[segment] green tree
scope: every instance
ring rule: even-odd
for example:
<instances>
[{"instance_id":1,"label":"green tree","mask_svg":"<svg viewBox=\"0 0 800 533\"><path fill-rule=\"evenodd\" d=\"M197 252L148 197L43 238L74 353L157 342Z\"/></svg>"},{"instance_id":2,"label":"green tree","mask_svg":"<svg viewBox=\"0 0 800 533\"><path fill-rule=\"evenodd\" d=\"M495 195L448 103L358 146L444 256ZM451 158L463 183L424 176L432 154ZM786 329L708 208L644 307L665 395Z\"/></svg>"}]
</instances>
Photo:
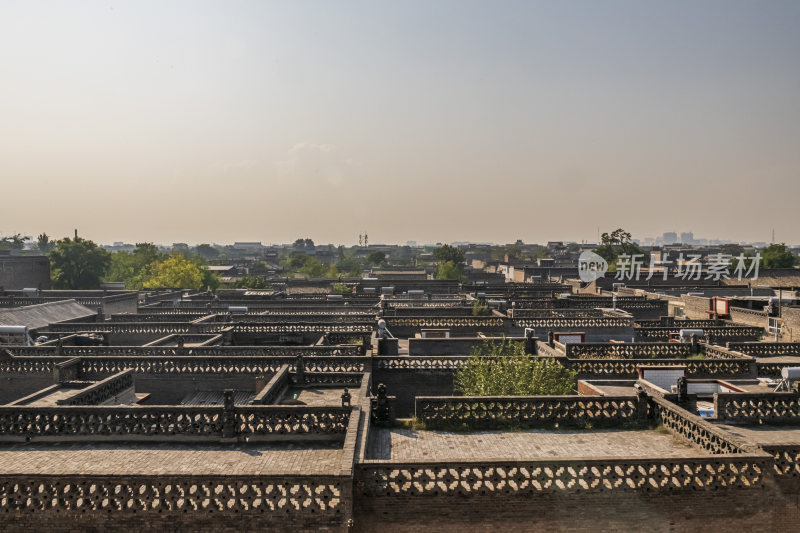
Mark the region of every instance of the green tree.
<instances>
[{"instance_id":1,"label":"green tree","mask_svg":"<svg viewBox=\"0 0 800 533\"><path fill-rule=\"evenodd\" d=\"M163 260L168 256L163 253L152 243L137 243L133 252L120 251L112 254L110 265L104 278L105 281L121 281L125 283L127 289L143 289L145 281L151 277L150 267L158 261Z\"/></svg>"},{"instance_id":2,"label":"green tree","mask_svg":"<svg viewBox=\"0 0 800 533\"><path fill-rule=\"evenodd\" d=\"M304 239L300 238L293 243L293 247L299 249L314 249L315 245L313 240L309 238Z\"/></svg>"},{"instance_id":3,"label":"green tree","mask_svg":"<svg viewBox=\"0 0 800 533\"><path fill-rule=\"evenodd\" d=\"M465 252L458 248L445 244L445 245L438 247L433 250L433 254L434 258L441 262L445 262L449 261L458 266L461 267L465 260Z\"/></svg>"},{"instance_id":4,"label":"green tree","mask_svg":"<svg viewBox=\"0 0 800 533\"><path fill-rule=\"evenodd\" d=\"M534 258L538 259L542 259L549 258L550 254L548 249L544 247L539 247L536 251L534 255Z\"/></svg>"},{"instance_id":5,"label":"green tree","mask_svg":"<svg viewBox=\"0 0 800 533\"><path fill-rule=\"evenodd\" d=\"M332 286L332 294L352 294L352 289L343 283L334 283Z\"/></svg>"},{"instance_id":6,"label":"green tree","mask_svg":"<svg viewBox=\"0 0 800 533\"><path fill-rule=\"evenodd\" d=\"M386 255L384 252L375 250L367 254L366 260L369 264L377 266L386 263Z\"/></svg>"},{"instance_id":7,"label":"green tree","mask_svg":"<svg viewBox=\"0 0 800 533\"><path fill-rule=\"evenodd\" d=\"M462 270L451 261L446 261L439 263L435 277L437 280L462 280L463 277Z\"/></svg>"},{"instance_id":8,"label":"green tree","mask_svg":"<svg viewBox=\"0 0 800 533\"><path fill-rule=\"evenodd\" d=\"M326 271L324 275L327 278L332 279L336 279L339 277L339 273L338 268L334 265L330 265Z\"/></svg>"},{"instance_id":9,"label":"green tree","mask_svg":"<svg viewBox=\"0 0 800 533\"><path fill-rule=\"evenodd\" d=\"M144 287L149 289L172 288L186 288L198 290L202 289L205 277L201 268L194 262L179 254L175 254L163 261L159 261L150 266L150 276L144 283Z\"/></svg>"},{"instance_id":10,"label":"green tree","mask_svg":"<svg viewBox=\"0 0 800 533\"><path fill-rule=\"evenodd\" d=\"M628 232L621 228L619 228L610 233L603 233L601 236L601 243L604 244L619 245L631 242L632 234Z\"/></svg>"},{"instance_id":11,"label":"green tree","mask_svg":"<svg viewBox=\"0 0 800 533\"><path fill-rule=\"evenodd\" d=\"M29 237L25 237L18 233L13 235L1 238L0 239L0 249L22 250L26 241L30 240Z\"/></svg>"},{"instance_id":12,"label":"green tree","mask_svg":"<svg viewBox=\"0 0 800 533\"><path fill-rule=\"evenodd\" d=\"M194 249L195 253L201 256L206 260L213 260L219 257L219 251L211 245L207 244L200 244Z\"/></svg>"},{"instance_id":13,"label":"green tree","mask_svg":"<svg viewBox=\"0 0 800 533\"><path fill-rule=\"evenodd\" d=\"M53 243L49 237L46 233L42 233L37 236L37 247L39 251L43 254L47 255L50 251L52 247Z\"/></svg>"},{"instance_id":14,"label":"green tree","mask_svg":"<svg viewBox=\"0 0 800 533\"><path fill-rule=\"evenodd\" d=\"M797 257L788 249L784 243L779 244L772 244L768 246L761 251L761 259L763 268L769 269L780 268L792 268L797 262Z\"/></svg>"},{"instance_id":15,"label":"green tree","mask_svg":"<svg viewBox=\"0 0 800 533\"><path fill-rule=\"evenodd\" d=\"M353 257L343 257L336 265L337 269L339 272L351 277L357 277L361 275L362 270L362 266L359 260Z\"/></svg>"},{"instance_id":16,"label":"green tree","mask_svg":"<svg viewBox=\"0 0 800 533\"><path fill-rule=\"evenodd\" d=\"M491 312L486 304L481 302L481 300L477 299L473 301L472 312L472 316L486 316L491 315Z\"/></svg>"},{"instance_id":17,"label":"green tree","mask_svg":"<svg viewBox=\"0 0 800 533\"><path fill-rule=\"evenodd\" d=\"M737 257L744 252L744 248L740 245L731 243L729 244L724 244L719 246L719 253L724 254L730 255L736 257Z\"/></svg>"},{"instance_id":18,"label":"green tree","mask_svg":"<svg viewBox=\"0 0 800 533\"><path fill-rule=\"evenodd\" d=\"M291 272L295 272L302 268L305 263L307 256L301 252L294 251L284 255L281 261L281 267L285 270Z\"/></svg>"},{"instance_id":19,"label":"green tree","mask_svg":"<svg viewBox=\"0 0 800 533\"><path fill-rule=\"evenodd\" d=\"M309 278L319 278L323 277L326 271L325 265L313 256L306 256L303 265L300 269L300 272L305 275Z\"/></svg>"},{"instance_id":20,"label":"green tree","mask_svg":"<svg viewBox=\"0 0 800 533\"><path fill-rule=\"evenodd\" d=\"M202 289L215 290L222 284L218 274L208 269L208 263L205 258L199 255L194 255L186 259L195 264L200 270L203 276L202 285Z\"/></svg>"},{"instance_id":21,"label":"green tree","mask_svg":"<svg viewBox=\"0 0 800 533\"><path fill-rule=\"evenodd\" d=\"M564 395L572 393L577 374L550 358L537 358L525 353L524 343L505 340L499 341L485 341L482 345L475 348L468 362L455 373L454 386L456 391L466 396L508 396L531 395Z\"/></svg>"},{"instance_id":22,"label":"green tree","mask_svg":"<svg viewBox=\"0 0 800 533\"><path fill-rule=\"evenodd\" d=\"M256 276L246 275L232 284L233 288L244 288L256 290L261 290L269 288L268 284L263 278Z\"/></svg>"},{"instance_id":23,"label":"green tree","mask_svg":"<svg viewBox=\"0 0 800 533\"><path fill-rule=\"evenodd\" d=\"M601 245L592 250L605 259L610 264L615 261L618 256L622 254L626 254L632 256L638 254L643 256L643 260L647 260L649 256L631 240L631 233L621 228L619 228L610 233L603 233L601 236Z\"/></svg>"},{"instance_id":24,"label":"green tree","mask_svg":"<svg viewBox=\"0 0 800 533\"><path fill-rule=\"evenodd\" d=\"M57 289L67 289L78 290L99 288L100 282L111 262L111 254L98 246L93 242L79 237L73 239L65 238L57 242L50 255L52 286Z\"/></svg>"}]
</instances>

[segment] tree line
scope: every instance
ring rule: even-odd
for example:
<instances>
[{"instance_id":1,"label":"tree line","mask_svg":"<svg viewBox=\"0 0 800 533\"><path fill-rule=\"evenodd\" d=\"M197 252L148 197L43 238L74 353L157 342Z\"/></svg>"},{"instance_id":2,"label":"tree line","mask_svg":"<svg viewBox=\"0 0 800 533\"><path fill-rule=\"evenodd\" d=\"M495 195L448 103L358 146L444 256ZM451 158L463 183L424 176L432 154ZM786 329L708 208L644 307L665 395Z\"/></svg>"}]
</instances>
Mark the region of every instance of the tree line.
<instances>
[{"instance_id":1,"label":"tree line","mask_svg":"<svg viewBox=\"0 0 800 533\"><path fill-rule=\"evenodd\" d=\"M176 250L169 254L161 251L152 243L137 243L133 251L119 251L112 253L102 248L90 240L78 236L53 241L44 233L37 237L37 249L48 257L50 262L51 284L54 289L78 290L97 289L102 282L124 282L127 289L188 288L198 290L207 288L213 290L219 286L220 280L216 274L204 268L208 264L202 256ZM4 242L12 242L14 248L22 249L25 241L12 237Z\"/></svg>"}]
</instances>

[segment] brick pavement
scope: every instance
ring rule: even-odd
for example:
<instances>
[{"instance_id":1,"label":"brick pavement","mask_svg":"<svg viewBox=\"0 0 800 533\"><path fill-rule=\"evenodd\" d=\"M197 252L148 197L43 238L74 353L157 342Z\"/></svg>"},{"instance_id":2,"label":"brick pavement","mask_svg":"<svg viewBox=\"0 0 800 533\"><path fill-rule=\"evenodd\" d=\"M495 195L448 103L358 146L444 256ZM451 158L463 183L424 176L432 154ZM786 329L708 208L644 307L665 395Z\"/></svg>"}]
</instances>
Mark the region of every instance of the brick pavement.
<instances>
[{"instance_id":1,"label":"brick pavement","mask_svg":"<svg viewBox=\"0 0 800 533\"><path fill-rule=\"evenodd\" d=\"M700 455L704 453L681 443L672 436L651 430L610 430L568 431L532 430L516 432L489 431L469 433L388 429L372 429L367 450L367 459L406 461L437 461L441 460L462 461L496 459L516 459L521 460L550 457L687 457Z\"/></svg>"},{"instance_id":2,"label":"brick pavement","mask_svg":"<svg viewBox=\"0 0 800 533\"><path fill-rule=\"evenodd\" d=\"M344 388L334 388L322 387L316 388L312 387L308 388L293 388L288 389L283 398L292 398L296 393L298 396L298 400L302 401L305 405L312 406L341 406L341 398ZM356 391L351 388L351 396Z\"/></svg>"},{"instance_id":3,"label":"brick pavement","mask_svg":"<svg viewBox=\"0 0 800 533\"><path fill-rule=\"evenodd\" d=\"M246 446L206 445L182 445L171 443L146 445L138 444L37 444L6 445L0 448L0 474L78 474L133 475L206 474L220 475L283 474L338 474L341 467L341 443L290 444L277 444Z\"/></svg>"},{"instance_id":4,"label":"brick pavement","mask_svg":"<svg viewBox=\"0 0 800 533\"><path fill-rule=\"evenodd\" d=\"M760 445L781 444L787 444L800 445L800 427L796 426L737 426L725 424L714 424L718 427L730 433L735 436Z\"/></svg>"}]
</instances>

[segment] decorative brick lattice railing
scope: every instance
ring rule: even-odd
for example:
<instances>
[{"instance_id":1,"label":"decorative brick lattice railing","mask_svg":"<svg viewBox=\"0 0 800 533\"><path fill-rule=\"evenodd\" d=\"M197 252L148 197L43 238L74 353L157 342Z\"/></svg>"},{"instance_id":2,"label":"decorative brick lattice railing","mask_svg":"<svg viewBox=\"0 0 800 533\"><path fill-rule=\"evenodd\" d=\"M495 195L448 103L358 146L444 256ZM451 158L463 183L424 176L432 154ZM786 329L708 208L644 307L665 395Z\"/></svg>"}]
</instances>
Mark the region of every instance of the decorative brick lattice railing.
<instances>
[{"instance_id":1,"label":"decorative brick lattice railing","mask_svg":"<svg viewBox=\"0 0 800 533\"><path fill-rule=\"evenodd\" d=\"M518 319L533 318L537 319L558 318L579 318L602 317L604 312L600 309L513 309L508 312L513 318Z\"/></svg>"},{"instance_id":2,"label":"decorative brick lattice railing","mask_svg":"<svg viewBox=\"0 0 800 533\"><path fill-rule=\"evenodd\" d=\"M237 406L232 410L219 407L164 406L130 407L83 406L35 407L0 407L0 442L51 441L81 441L85 442L104 441L119 441L214 442L224 438L237 438L242 441L295 440L315 439L342 440L346 431L350 413L350 408L334 407L257 406Z\"/></svg>"},{"instance_id":3,"label":"decorative brick lattice railing","mask_svg":"<svg viewBox=\"0 0 800 533\"><path fill-rule=\"evenodd\" d=\"M296 313L278 313L274 314L234 315L233 320L233 325L244 324L307 324L311 325L320 324L351 324L372 326L376 320L376 315L360 313L356 314L330 314L326 313L322 314Z\"/></svg>"},{"instance_id":4,"label":"decorative brick lattice railing","mask_svg":"<svg viewBox=\"0 0 800 533\"><path fill-rule=\"evenodd\" d=\"M513 298L514 310L527 309L552 309L555 307L554 303L555 299L550 297L545 298ZM567 307L566 305L561 307Z\"/></svg>"},{"instance_id":5,"label":"decorative brick lattice railing","mask_svg":"<svg viewBox=\"0 0 800 533\"><path fill-rule=\"evenodd\" d=\"M736 359L749 358L750 356L725 347L711 344L702 344L702 350L706 358L711 359Z\"/></svg>"},{"instance_id":6,"label":"decorative brick lattice railing","mask_svg":"<svg viewBox=\"0 0 800 533\"><path fill-rule=\"evenodd\" d=\"M712 342L722 343L727 339L744 339L757 340L762 336L764 332L763 328L743 326L723 326L721 327L703 327L704 335L703 339ZM654 342L661 341L665 342L669 340L669 334L678 332L679 327L639 327L635 328L635 340L643 342Z\"/></svg>"},{"instance_id":7,"label":"decorative brick lattice railing","mask_svg":"<svg viewBox=\"0 0 800 533\"><path fill-rule=\"evenodd\" d=\"M651 396L651 413L656 422L662 425L671 432L681 437L685 440L713 455L742 453L744 450L723 431L710 425L708 422L665 399L655 396Z\"/></svg>"},{"instance_id":8,"label":"decorative brick lattice railing","mask_svg":"<svg viewBox=\"0 0 800 533\"><path fill-rule=\"evenodd\" d=\"M356 388L360 386L363 374L359 373L337 372L338 373L322 372L305 372L303 375L303 384L307 385L322 386L327 386Z\"/></svg>"},{"instance_id":9,"label":"decorative brick lattice railing","mask_svg":"<svg viewBox=\"0 0 800 533\"><path fill-rule=\"evenodd\" d=\"M800 343L792 342L793 343L767 342L744 342L740 343L730 343L730 349L738 351L750 356L763 357L796 356L800 358Z\"/></svg>"},{"instance_id":10,"label":"decorative brick lattice railing","mask_svg":"<svg viewBox=\"0 0 800 533\"><path fill-rule=\"evenodd\" d=\"M469 356L449 356L427 357L373 357L373 368L384 370L446 370L451 371L461 367L469 360Z\"/></svg>"},{"instance_id":11,"label":"decorative brick lattice railing","mask_svg":"<svg viewBox=\"0 0 800 533\"><path fill-rule=\"evenodd\" d=\"M495 329L503 328L504 320L499 317L467 317L445 316L443 317L386 317L387 325L391 331L392 328L473 328L478 329L482 328Z\"/></svg>"},{"instance_id":12,"label":"decorative brick lattice railing","mask_svg":"<svg viewBox=\"0 0 800 533\"><path fill-rule=\"evenodd\" d=\"M632 328L634 319L630 318L602 317L595 318L545 318L515 319L513 322L515 327L526 328L545 329L566 328L578 329L603 328Z\"/></svg>"},{"instance_id":13,"label":"decorative brick lattice railing","mask_svg":"<svg viewBox=\"0 0 800 533\"><path fill-rule=\"evenodd\" d=\"M448 308L461 307L461 302L456 300L452 301L445 301L441 302L431 301L432 302L414 300L402 301L388 300L388 304L389 308L410 308L414 307L435 308Z\"/></svg>"},{"instance_id":14,"label":"decorative brick lattice railing","mask_svg":"<svg viewBox=\"0 0 800 533\"><path fill-rule=\"evenodd\" d=\"M317 521L324 520L331 526L343 522L345 503L350 497L349 478L337 476L286 476L278 475L240 476L200 475L138 476L111 475L103 476L75 475L2 475L0 479L0 511L58 512L66 519L73 513L97 512L129 515L202 513L206 516L219 514L239 518L240 514L252 513L255 519L263 513L274 513L277 527L289 521L304 517Z\"/></svg>"},{"instance_id":15,"label":"decorative brick lattice railing","mask_svg":"<svg viewBox=\"0 0 800 533\"><path fill-rule=\"evenodd\" d=\"M702 329L712 327L727 327L723 320L705 319L687 319L677 320L672 317L664 317L659 320L637 320L636 323L639 327L645 328L656 327L669 327L676 331L680 329Z\"/></svg>"},{"instance_id":16,"label":"decorative brick lattice railing","mask_svg":"<svg viewBox=\"0 0 800 533\"><path fill-rule=\"evenodd\" d=\"M267 374L275 372L284 364L288 364L292 371L296 370L296 358L282 357L240 357L232 358L221 356L200 357L190 356L169 358L151 357L113 357L81 358L81 375L88 376L118 372L124 368L132 368L136 373L165 374L226 373L255 374ZM303 360L305 370L309 372L356 372L363 371L366 357L340 357L310 357Z\"/></svg>"},{"instance_id":17,"label":"decorative brick lattice railing","mask_svg":"<svg viewBox=\"0 0 800 533\"><path fill-rule=\"evenodd\" d=\"M242 439L250 442L276 440L297 440L302 437L316 437L333 440L342 440L346 434L351 411L350 407L303 407L296 411L287 411L287 407L251 406L237 406L235 410L236 422L236 434L241 435Z\"/></svg>"},{"instance_id":18,"label":"decorative brick lattice railing","mask_svg":"<svg viewBox=\"0 0 800 533\"><path fill-rule=\"evenodd\" d=\"M646 396L642 405L637 396L602 397L564 396L458 397L417 397L415 401L415 412L417 419L432 427L453 424L484 428L511 424L529 427L585 427L589 425L619 425L626 422L645 422L648 415L648 407Z\"/></svg>"},{"instance_id":19,"label":"decorative brick lattice railing","mask_svg":"<svg viewBox=\"0 0 800 533\"><path fill-rule=\"evenodd\" d=\"M748 356L719 346L709 345L700 345L698 354L690 343L670 343L648 342L622 343L569 343L565 345L557 344L563 347L563 351L569 359L640 359L644 360L668 358L674 359L691 357L695 355L702 355L708 359L721 359L750 360Z\"/></svg>"},{"instance_id":20,"label":"decorative brick lattice railing","mask_svg":"<svg viewBox=\"0 0 800 533\"><path fill-rule=\"evenodd\" d=\"M322 301L311 304L306 304L291 302L285 304L269 303L271 304L249 302L230 305L237 306L247 306L248 314L289 313L309 312L314 313L336 314L343 313L358 312L367 313L373 309L373 304L355 304L348 302L346 311L342 311L341 308L334 307ZM225 314L229 313L229 304L205 304L195 303L190 305L170 306L146 306L138 308L140 312L148 314L172 314L184 312L210 314Z\"/></svg>"},{"instance_id":21,"label":"decorative brick lattice railing","mask_svg":"<svg viewBox=\"0 0 800 533\"><path fill-rule=\"evenodd\" d=\"M361 334L371 334L375 327L375 322L363 323L342 323L321 322L317 323L281 323L283 324L260 323L233 324L233 333L294 333L317 332L328 333L326 332ZM214 329L220 325L214 326L204 324L199 325L201 330L208 328Z\"/></svg>"},{"instance_id":22,"label":"decorative brick lattice railing","mask_svg":"<svg viewBox=\"0 0 800 533\"><path fill-rule=\"evenodd\" d=\"M637 366L641 365L654 366L685 366L687 377L700 378L751 376L753 362L749 359L672 359L666 358L644 359L570 359L564 358L560 361L568 368L584 376L591 375L598 379L613 377L618 378L637 378Z\"/></svg>"},{"instance_id":23,"label":"decorative brick lattice railing","mask_svg":"<svg viewBox=\"0 0 800 533\"><path fill-rule=\"evenodd\" d=\"M295 357L299 356L308 357L348 356L353 357L360 355L360 345L319 346L218 346L186 347L182 348L153 346L144 347L138 346L63 346L60 350L54 346L16 346L4 348L8 352L15 356L93 357L102 356L120 356L165 357L191 355L201 357L213 356L236 357Z\"/></svg>"},{"instance_id":24,"label":"decorative brick lattice railing","mask_svg":"<svg viewBox=\"0 0 800 533\"><path fill-rule=\"evenodd\" d=\"M795 362L785 362L777 363L771 362L767 363L761 362L757 362L756 365L758 377L764 377L776 379L780 379L782 376L782 369L786 367L795 367L800 366Z\"/></svg>"},{"instance_id":25,"label":"decorative brick lattice railing","mask_svg":"<svg viewBox=\"0 0 800 533\"><path fill-rule=\"evenodd\" d=\"M773 444L769 445L763 445L762 448L774 458L774 471L779 482L781 483L794 485L792 489L797 490L797 484L800 483L800 446L796 444Z\"/></svg>"},{"instance_id":26,"label":"decorative brick lattice railing","mask_svg":"<svg viewBox=\"0 0 800 533\"><path fill-rule=\"evenodd\" d=\"M58 405L66 405L70 406L83 405L98 405L119 395L134 386L134 375L132 370L128 369L113 375L81 391L70 397L57 402Z\"/></svg>"},{"instance_id":27,"label":"decorative brick lattice railing","mask_svg":"<svg viewBox=\"0 0 800 533\"><path fill-rule=\"evenodd\" d=\"M767 319L769 316L766 311L732 306L729 310L732 316L738 314L747 315L748 317L762 319Z\"/></svg>"},{"instance_id":28,"label":"decorative brick lattice railing","mask_svg":"<svg viewBox=\"0 0 800 533\"><path fill-rule=\"evenodd\" d=\"M565 347L565 353L568 358L575 359L624 359L664 357L673 358L694 356L694 349L690 344L672 343L567 343Z\"/></svg>"},{"instance_id":29,"label":"decorative brick lattice railing","mask_svg":"<svg viewBox=\"0 0 800 533\"><path fill-rule=\"evenodd\" d=\"M275 373L283 365L289 365L292 371L296 370L297 357L268 356L264 357L240 356L236 357L224 356L94 356L81 358L79 366L81 376L87 379L94 379L130 369L137 374L160 374L177 375L181 374L230 373L257 375ZM306 372L362 372L369 358L347 356L323 356L302 358ZM60 358L56 357L4 357L0 356L0 373L52 373Z\"/></svg>"},{"instance_id":30,"label":"decorative brick lattice railing","mask_svg":"<svg viewBox=\"0 0 800 533\"><path fill-rule=\"evenodd\" d=\"M0 373L17 373L52 374L56 366L59 362L59 358L39 357L18 357L12 358L3 356L2 352L0 352ZM121 368L118 371L125 369Z\"/></svg>"},{"instance_id":31,"label":"decorative brick lattice railing","mask_svg":"<svg viewBox=\"0 0 800 533\"><path fill-rule=\"evenodd\" d=\"M436 462L408 463L370 462L359 466L356 483L362 496L374 498L395 497L436 497L449 496L468 497L515 494L570 493L739 489L757 488L763 486L763 474L768 460L760 456L728 455L721 456L672 459L646 458L616 459L542 459L527 461Z\"/></svg>"},{"instance_id":32,"label":"decorative brick lattice railing","mask_svg":"<svg viewBox=\"0 0 800 533\"><path fill-rule=\"evenodd\" d=\"M339 323L328 321L321 321L312 323L301 322L291 323L254 323L200 322L195 323L187 322L140 322L132 323L116 322L94 323L65 323L53 324L45 328L49 333L72 333L77 332L127 334L162 334L199 333L217 333L226 328L232 327L234 333L247 333L251 334L274 333L337 332L359 334L371 334L374 329L374 322L351 322Z\"/></svg>"},{"instance_id":33,"label":"decorative brick lattice railing","mask_svg":"<svg viewBox=\"0 0 800 533\"><path fill-rule=\"evenodd\" d=\"M714 398L714 409L716 420L740 424L770 424L789 424L800 425L800 396L794 393L789 392L771 393L715 393Z\"/></svg>"}]
</instances>

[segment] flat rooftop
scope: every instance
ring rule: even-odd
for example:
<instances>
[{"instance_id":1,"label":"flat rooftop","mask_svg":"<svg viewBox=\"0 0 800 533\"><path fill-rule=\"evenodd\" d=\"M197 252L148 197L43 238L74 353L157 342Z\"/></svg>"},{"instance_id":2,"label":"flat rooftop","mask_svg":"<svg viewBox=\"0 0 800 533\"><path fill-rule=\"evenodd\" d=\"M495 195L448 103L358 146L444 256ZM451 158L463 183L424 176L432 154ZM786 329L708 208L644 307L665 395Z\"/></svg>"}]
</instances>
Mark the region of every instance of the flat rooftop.
<instances>
[{"instance_id":1,"label":"flat rooftop","mask_svg":"<svg viewBox=\"0 0 800 533\"><path fill-rule=\"evenodd\" d=\"M653 430L531 430L510 432L498 431L485 431L466 433L459 433L440 431L423 431L400 429L372 429L367 448L367 459L403 461L407 462L492 460L520 460L546 458L593 457L695 457L706 453L681 442L671 435Z\"/></svg>"},{"instance_id":2,"label":"flat rooftop","mask_svg":"<svg viewBox=\"0 0 800 533\"><path fill-rule=\"evenodd\" d=\"M297 388L293 387L288 389L281 399L292 399L297 395L296 399L308 406L334 406L334 407L342 405L341 397L344 391L344 388L319 387ZM353 395L358 391L349 388L351 395Z\"/></svg>"},{"instance_id":3,"label":"flat rooftop","mask_svg":"<svg viewBox=\"0 0 800 533\"><path fill-rule=\"evenodd\" d=\"M760 445L766 445L785 444L800 445L800 426L742 426L717 423L713 424L735 436L746 439Z\"/></svg>"},{"instance_id":4,"label":"flat rooftop","mask_svg":"<svg viewBox=\"0 0 800 533\"><path fill-rule=\"evenodd\" d=\"M0 474L41 474L56 475L60 474L115 475L259 475L282 474L286 475L337 474L341 467L342 450L340 443L315 443L297 444L285 443L250 446L222 445L178 445L170 443L148 444L102 444L96 443L56 444L38 443L0 446Z\"/></svg>"}]
</instances>

